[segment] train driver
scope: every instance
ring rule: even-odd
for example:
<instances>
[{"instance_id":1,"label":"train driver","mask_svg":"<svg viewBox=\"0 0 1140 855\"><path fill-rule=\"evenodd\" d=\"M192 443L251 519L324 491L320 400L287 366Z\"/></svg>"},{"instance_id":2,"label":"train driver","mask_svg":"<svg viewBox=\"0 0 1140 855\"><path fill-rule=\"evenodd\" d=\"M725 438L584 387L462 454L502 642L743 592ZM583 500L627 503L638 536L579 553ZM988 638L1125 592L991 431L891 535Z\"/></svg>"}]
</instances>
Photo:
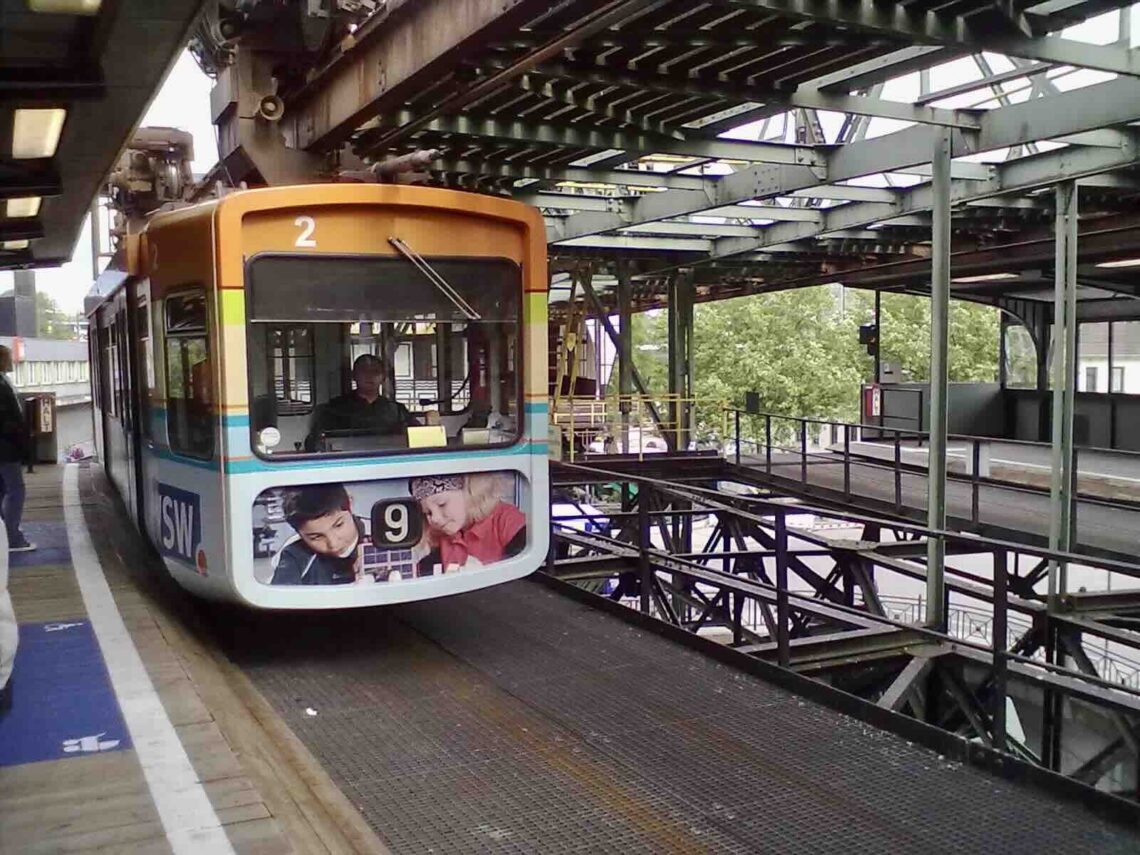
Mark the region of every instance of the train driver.
<instances>
[{"instance_id":1,"label":"train driver","mask_svg":"<svg viewBox=\"0 0 1140 855\"><path fill-rule=\"evenodd\" d=\"M358 431L381 435L401 435L407 426L415 426L420 423L403 404L388 398L382 394L384 367L380 358L372 354L363 354L354 361L352 373L355 388L351 392L331 399L316 411L305 442L306 451L317 451L323 434L329 431Z\"/></svg>"}]
</instances>

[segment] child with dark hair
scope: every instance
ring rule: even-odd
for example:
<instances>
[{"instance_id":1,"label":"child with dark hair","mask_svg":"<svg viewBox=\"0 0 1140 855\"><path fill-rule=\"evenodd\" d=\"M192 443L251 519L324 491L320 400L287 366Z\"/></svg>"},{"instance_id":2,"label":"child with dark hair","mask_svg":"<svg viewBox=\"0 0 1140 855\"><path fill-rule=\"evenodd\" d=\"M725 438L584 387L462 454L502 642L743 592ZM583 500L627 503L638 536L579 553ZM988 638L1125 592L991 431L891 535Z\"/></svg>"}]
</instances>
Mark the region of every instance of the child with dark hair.
<instances>
[{"instance_id":1,"label":"child with dark hair","mask_svg":"<svg viewBox=\"0 0 1140 855\"><path fill-rule=\"evenodd\" d=\"M274 571L271 585L322 585L354 583L361 567L362 526L352 513L350 497L342 484L300 486L288 492L284 504L285 518L297 533L284 544L272 561Z\"/></svg>"}]
</instances>

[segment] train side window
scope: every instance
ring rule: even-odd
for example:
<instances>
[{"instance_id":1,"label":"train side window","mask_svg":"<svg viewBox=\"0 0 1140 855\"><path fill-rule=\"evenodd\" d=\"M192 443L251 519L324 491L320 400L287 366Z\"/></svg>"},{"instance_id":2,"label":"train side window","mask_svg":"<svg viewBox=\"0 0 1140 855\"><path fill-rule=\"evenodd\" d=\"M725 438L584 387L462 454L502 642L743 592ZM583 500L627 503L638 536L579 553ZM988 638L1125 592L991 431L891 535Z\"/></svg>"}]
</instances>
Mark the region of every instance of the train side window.
<instances>
[{"instance_id":1,"label":"train side window","mask_svg":"<svg viewBox=\"0 0 1140 855\"><path fill-rule=\"evenodd\" d=\"M155 391L155 381L153 359L151 348L151 325L149 291L149 282L144 280L139 283L136 298L135 313L137 337L135 344L137 355L136 363L139 367L139 383L140 424L142 435L148 439L152 439L152 397Z\"/></svg>"},{"instance_id":2,"label":"train side window","mask_svg":"<svg viewBox=\"0 0 1140 855\"><path fill-rule=\"evenodd\" d=\"M103 410L111 417L116 417L114 390L112 357L115 323L113 319L107 326L100 328L100 341L102 353L101 370L102 375L101 379Z\"/></svg>"},{"instance_id":3,"label":"train side window","mask_svg":"<svg viewBox=\"0 0 1140 855\"><path fill-rule=\"evenodd\" d=\"M208 341L205 291L199 289L168 296L165 302L165 320L166 340L165 355L168 439L172 451L194 457L210 459L214 452L214 390Z\"/></svg>"}]
</instances>

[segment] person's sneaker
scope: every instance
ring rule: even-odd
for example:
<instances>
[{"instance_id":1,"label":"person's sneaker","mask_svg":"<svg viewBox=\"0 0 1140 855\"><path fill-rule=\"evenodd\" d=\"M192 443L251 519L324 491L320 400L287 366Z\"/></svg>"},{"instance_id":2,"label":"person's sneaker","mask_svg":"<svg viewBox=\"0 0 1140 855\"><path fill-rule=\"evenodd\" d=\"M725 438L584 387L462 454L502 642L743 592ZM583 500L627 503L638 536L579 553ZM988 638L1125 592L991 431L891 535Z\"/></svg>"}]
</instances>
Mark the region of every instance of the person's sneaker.
<instances>
[{"instance_id":1,"label":"person's sneaker","mask_svg":"<svg viewBox=\"0 0 1140 855\"><path fill-rule=\"evenodd\" d=\"M9 552L22 552L31 551L36 549L36 545L28 541L26 537L22 534L16 534L9 543Z\"/></svg>"}]
</instances>

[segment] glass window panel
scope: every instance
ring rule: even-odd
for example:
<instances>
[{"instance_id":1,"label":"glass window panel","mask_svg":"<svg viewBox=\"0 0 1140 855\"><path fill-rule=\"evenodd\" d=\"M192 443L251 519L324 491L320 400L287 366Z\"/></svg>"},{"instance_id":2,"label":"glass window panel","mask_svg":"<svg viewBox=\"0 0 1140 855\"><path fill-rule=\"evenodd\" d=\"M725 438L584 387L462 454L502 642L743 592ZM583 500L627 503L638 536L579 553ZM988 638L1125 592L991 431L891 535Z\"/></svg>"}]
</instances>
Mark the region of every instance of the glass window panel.
<instances>
[{"instance_id":1,"label":"glass window panel","mask_svg":"<svg viewBox=\"0 0 1140 855\"><path fill-rule=\"evenodd\" d=\"M1113 323L1113 391L1128 394L1140 394L1140 321L1119 321Z\"/></svg>"},{"instance_id":2,"label":"glass window panel","mask_svg":"<svg viewBox=\"0 0 1140 855\"><path fill-rule=\"evenodd\" d=\"M1079 382L1078 390L1085 392L1107 392L1108 366L1108 353L1109 323L1082 323L1079 328L1078 357L1077 375Z\"/></svg>"},{"instance_id":3,"label":"glass window panel","mask_svg":"<svg viewBox=\"0 0 1140 855\"><path fill-rule=\"evenodd\" d=\"M421 449L427 453L441 445L466 447L510 444L517 438L521 375L515 368L521 309L521 271L515 263L499 259L424 259L432 275L403 258L273 257L255 258L248 267L251 424L253 447L264 456L308 454L378 454L419 450L417 427L441 426L444 430Z\"/></svg>"},{"instance_id":4,"label":"glass window panel","mask_svg":"<svg viewBox=\"0 0 1140 855\"><path fill-rule=\"evenodd\" d=\"M213 378L207 337L202 334L186 334L194 330L205 332L205 295L202 291L166 298L166 313L168 332L165 351L167 412L166 419L169 445L173 451L189 456L207 459L213 456L215 423Z\"/></svg>"},{"instance_id":5,"label":"glass window panel","mask_svg":"<svg viewBox=\"0 0 1140 855\"><path fill-rule=\"evenodd\" d=\"M1024 326L1019 324L1005 327L1006 343L1006 385L1010 388L1036 388L1036 348L1029 332Z\"/></svg>"}]
</instances>

